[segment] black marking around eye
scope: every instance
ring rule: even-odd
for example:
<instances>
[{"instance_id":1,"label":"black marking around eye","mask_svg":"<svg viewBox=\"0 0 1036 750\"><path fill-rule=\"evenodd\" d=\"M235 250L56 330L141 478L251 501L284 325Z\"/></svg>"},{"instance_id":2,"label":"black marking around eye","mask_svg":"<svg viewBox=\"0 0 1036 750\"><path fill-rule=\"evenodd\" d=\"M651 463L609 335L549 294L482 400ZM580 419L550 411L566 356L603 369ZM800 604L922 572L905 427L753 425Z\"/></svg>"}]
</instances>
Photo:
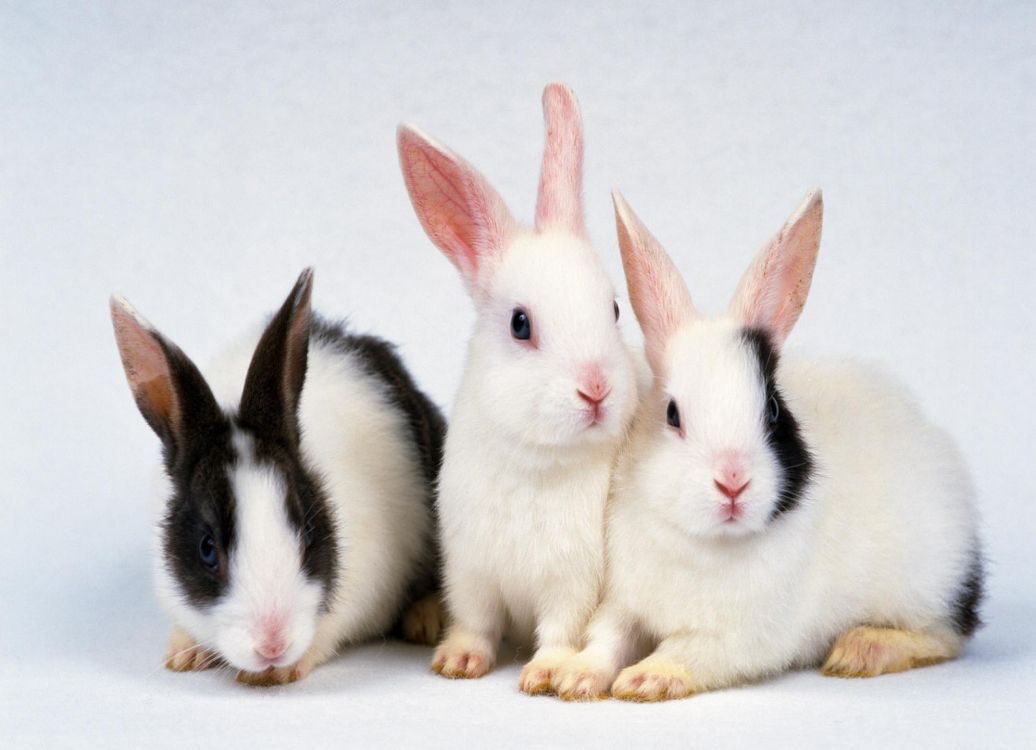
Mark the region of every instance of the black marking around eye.
<instances>
[{"instance_id":1,"label":"black marking around eye","mask_svg":"<svg viewBox=\"0 0 1036 750\"><path fill-rule=\"evenodd\" d=\"M237 459L231 440L230 423L226 418L211 422L209 431L185 446L186 450L174 464L167 466L173 489L163 521L163 553L165 564L188 602L199 609L214 603L224 594L229 584L227 564L236 543L235 502L230 486L230 473ZM209 569L198 554L201 542L208 533L212 535L218 551L218 564L215 570Z\"/></svg>"},{"instance_id":2,"label":"black marking around eye","mask_svg":"<svg viewBox=\"0 0 1036 750\"><path fill-rule=\"evenodd\" d=\"M776 403L776 419L762 417L767 433L767 441L781 469L781 480L779 484L777 502L771 514L770 521L795 508L812 476L813 468L813 457L802 436L799 425L786 404L776 383L776 373L779 357L768 333L760 329L745 329L742 333L743 339L755 354L766 394L765 411L769 414Z\"/></svg>"}]
</instances>

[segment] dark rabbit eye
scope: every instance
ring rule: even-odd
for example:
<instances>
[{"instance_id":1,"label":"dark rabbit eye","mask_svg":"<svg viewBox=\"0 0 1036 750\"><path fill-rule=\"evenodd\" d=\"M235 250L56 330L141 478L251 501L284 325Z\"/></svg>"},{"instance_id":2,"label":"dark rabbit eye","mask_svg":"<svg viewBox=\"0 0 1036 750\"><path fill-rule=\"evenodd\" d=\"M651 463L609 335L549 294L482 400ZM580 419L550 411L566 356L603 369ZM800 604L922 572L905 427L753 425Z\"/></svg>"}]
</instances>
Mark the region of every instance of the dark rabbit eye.
<instances>
[{"instance_id":1,"label":"dark rabbit eye","mask_svg":"<svg viewBox=\"0 0 1036 750\"><path fill-rule=\"evenodd\" d=\"M619 307L617 301L613 302L614 314L615 320L618 321L620 313L619 308Z\"/></svg>"},{"instance_id":2,"label":"dark rabbit eye","mask_svg":"<svg viewBox=\"0 0 1036 750\"><path fill-rule=\"evenodd\" d=\"M680 429L680 419L679 412L674 400L670 400L667 409L667 421L669 425L677 429Z\"/></svg>"},{"instance_id":3,"label":"dark rabbit eye","mask_svg":"<svg viewBox=\"0 0 1036 750\"><path fill-rule=\"evenodd\" d=\"M513 338L520 340L528 340L531 336L531 323L527 314L522 308L515 308L512 313L511 324L511 330Z\"/></svg>"},{"instance_id":4,"label":"dark rabbit eye","mask_svg":"<svg viewBox=\"0 0 1036 750\"><path fill-rule=\"evenodd\" d=\"M775 425L778 420L780 412L779 404L775 396L771 396L768 405L767 417L771 425Z\"/></svg>"},{"instance_id":5,"label":"dark rabbit eye","mask_svg":"<svg viewBox=\"0 0 1036 750\"><path fill-rule=\"evenodd\" d=\"M218 550L215 542L212 536L207 534L202 539L199 546L199 554L203 563L211 570L215 571L218 566Z\"/></svg>"}]
</instances>

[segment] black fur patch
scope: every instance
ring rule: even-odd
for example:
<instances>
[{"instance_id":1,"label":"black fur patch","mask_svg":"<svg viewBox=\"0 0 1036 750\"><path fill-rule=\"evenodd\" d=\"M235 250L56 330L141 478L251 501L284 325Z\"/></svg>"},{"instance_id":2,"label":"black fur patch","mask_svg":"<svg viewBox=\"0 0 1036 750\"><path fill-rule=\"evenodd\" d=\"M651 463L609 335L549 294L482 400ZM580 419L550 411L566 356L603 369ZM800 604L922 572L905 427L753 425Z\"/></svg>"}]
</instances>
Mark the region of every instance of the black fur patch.
<instances>
[{"instance_id":1,"label":"black fur patch","mask_svg":"<svg viewBox=\"0 0 1036 750\"><path fill-rule=\"evenodd\" d=\"M299 445L298 404L303 389L308 360L308 351L311 333L311 313L312 269L305 269L281 307L271 318L252 355L242 391L238 413L239 422L249 430L262 436L266 442L281 442L289 450Z\"/></svg>"},{"instance_id":2,"label":"black fur patch","mask_svg":"<svg viewBox=\"0 0 1036 750\"><path fill-rule=\"evenodd\" d=\"M151 414L146 404L138 401L142 414L163 441L163 460L171 477L204 453L203 447L210 441L223 439L228 424L207 383L193 361L176 346L159 333L153 333L154 340L162 349L169 366L169 377L179 405L177 412L179 417L168 424Z\"/></svg>"},{"instance_id":3,"label":"black fur patch","mask_svg":"<svg viewBox=\"0 0 1036 750\"><path fill-rule=\"evenodd\" d=\"M230 436L230 423L220 409L209 387L193 362L177 347L155 332L155 341L161 346L169 364L170 377L179 406L179 419L175 424L151 423L162 439L164 464L172 486L163 521L163 553L166 566L188 600L196 607L204 607L216 601L228 587L227 562L235 541L235 506L229 483L229 469L236 459ZM219 563L216 570L211 570L201 561L200 546L206 535L212 535L218 549Z\"/></svg>"},{"instance_id":4,"label":"black fur patch","mask_svg":"<svg viewBox=\"0 0 1036 750\"><path fill-rule=\"evenodd\" d=\"M204 435L195 434L194 439L185 445L186 451L176 462L166 462L173 489L163 521L165 563L187 599L194 607L203 608L212 604L224 594L228 585L228 562L236 541L234 496L230 488L229 473L237 457L230 438L231 432L229 421L223 418L218 422L212 423ZM212 536L218 548L219 563L216 570L211 570L201 561L200 544L207 534Z\"/></svg>"},{"instance_id":5,"label":"black fur patch","mask_svg":"<svg viewBox=\"0 0 1036 750\"><path fill-rule=\"evenodd\" d=\"M782 470L782 479L776 505L771 515L772 520L796 507L804 490L811 478L813 467L813 457L802 436L799 425L785 402L775 380L779 356L768 333L761 329L745 329L742 333L743 339L756 355L767 398L767 409L772 398L776 402L778 413L776 421L772 424L765 413L760 417L766 425L769 444Z\"/></svg>"},{"instance_id":6,"label":"black fur patch","mask_svg":"<svg viewBox=\"0 0 1036 750\"><path fill-rule=\"evenodd\" d=\"M426 502L433 522L431 538L427 540L431 554L423 572L412 584L408 600L412 601L438 588L440 584L441 557L437 535L438 522L435 494L435 486L442 460L446 421L437 407L417 386L396 352L393 345L375 336L350 334L343 323L333 323L314 315L310 335L321 343L349 356L360 363L369 374L381 382L389 399L405 416L414 443L417 448L423 474L429 488Z\"/></svg>"},{"instance_id":7,"label":"black fur patch","mask_svg":"<svg viewBox=\"0 0 1036 750\"><path fill-rule=\"evenodd\" d=\"M954 628L957 633L965 637L969 637L983 624L981 619L979 610L984 596L984 568L981 553L975 552L966 574L959 586L952 606L951 617Z\"/></svg>"}]
</instances>

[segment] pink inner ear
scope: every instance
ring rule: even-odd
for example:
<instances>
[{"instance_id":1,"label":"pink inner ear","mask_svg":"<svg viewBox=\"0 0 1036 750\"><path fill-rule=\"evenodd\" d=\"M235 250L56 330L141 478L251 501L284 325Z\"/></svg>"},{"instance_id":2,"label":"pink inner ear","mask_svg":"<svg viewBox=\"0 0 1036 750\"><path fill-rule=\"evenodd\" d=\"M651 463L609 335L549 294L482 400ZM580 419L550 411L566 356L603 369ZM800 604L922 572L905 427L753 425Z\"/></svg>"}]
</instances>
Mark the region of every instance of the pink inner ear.
<instances>
[{"instance_id":1,"label":"pink inner ear","mask_svg":"<svg viewBox=\"0 0 1036 750\"><path fill-rule=\"evenodd\" d=\"M401 164L411 201L426 233L460 271L470 287L474 286L486 257L501 251L514 229L514 222L499 196L475 169L413 128L403 126L399 129L398 142Z\"/></svg>"},{"instance_id":2,"label":"pink inner ear","mask_svg":"<svg viewBox=\"0 0 1036 750\"><path fill-rule=\"evenodd\" d=\"M180 406L173 387L168 360L163 350L149 329L139 320L137 315L121 301L114 298L110 307L118 346L128 383L141 410L150 423L156 418L175 429L180 419Z\"/></svg>"},{"instance_id":3,"label":"pink inner ear","mask_svg":"<svg viewBox=\"0 0 1036 750\"><path fill-rule=\"evenodd\" d=\"M662 372L664 353L669 337L684 323L698 316L685 283L668 255L635 214L619 193L613 195L620 248L631 302L645 337L645 351L652 368L656 373Z\"/></svg>"},{"instance_id":4,"label":"pink inner ear","mask_svg":"<svg viewBox=\"0 0 1036 750\"><path fill-rule=\"evenodd\" d=\"M820 190L810 194L781 230L760 253L742 278L731 304L731 312L746 325L770 330L779 346L783 344L802 312L810 287L819 249L822 224L823 203Z\"/></svg>"},{"instance_id":5,"label":"pink inner ear","mask_svg":"<svg viewBox=\"0 0 1036 750\"><path fill-rule=\"evenodd\" d=\"M405 179L414 207L427 234L465 276L477 273L476 230L469 211L463 176L456 164L445 154L419 139L412 137L404 137L401 131L400 154Z\"/></svg>"},{"instance_id":6,"label":"pink inner ear","mask_svg":"<svg viewBox=\"0 0 1036 750\"><path fill-rule=\"evenodd\" d=\"M572 91L562 84L551 84L545 89L543 97L546 138L536 209L536 228L541 230L557 226L582 235L586 234L582 195L583 135L579 106Z\"/></svg>"}]
</instances>

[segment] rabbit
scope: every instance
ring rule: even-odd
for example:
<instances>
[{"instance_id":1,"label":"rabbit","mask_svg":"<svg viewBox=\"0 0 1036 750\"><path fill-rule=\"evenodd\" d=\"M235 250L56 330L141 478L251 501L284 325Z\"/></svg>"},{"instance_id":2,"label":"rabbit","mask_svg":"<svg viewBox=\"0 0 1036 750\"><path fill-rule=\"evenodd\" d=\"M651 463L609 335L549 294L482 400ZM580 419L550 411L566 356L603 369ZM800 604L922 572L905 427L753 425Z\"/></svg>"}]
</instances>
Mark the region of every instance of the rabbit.
<instances>
[{"instance_id":1,"label":"rabbit","mask_svg":"<svg viewBox=\"0 0 1036 750\"><path fill-rule=\"evenodd\" d=\"M111 299L111 317L127 380L142 415L161 440L168 490L156 528L155 578L158 596L174 623L165 666L181 672L224 664L237 670L239 681L260 686L300 680L344 645L382 634L398 622L404 636L433 645L438 631L434 482L440 462L446 424L435 405L419 390L389 343L374 337L353 334L311 312L312 270L306 269L273 319L230 347L205 376L179 348L161 334L118 295Z\"/></svg>"},{"instance_id":2,"label":"rabbit","mask_svg":"<svg viewBox=\"0 0 1036 750\"><path fill-rule=\"evenodd\" d=\"M583 138L579 106L572 92L562 84L550 84L543 95L546 136L534 228L520 226L488 181L465 161L412 126L401 125L397 134L401 167L413 207L429 238L459 270L478 314L451 416L438 488L447 608L451 623L433 657L432 670L449 678L479 678L493 668L502 637L535 651L520 673L519 688L530 695L548 691L554 668L577 649L587 621L597 603L603 572L603 515L614 457L635 411L637 381L632 356L621 337L615 291L587 236L581 195Z\"/></svg>"},{"instance_id":3,"label":"rabbit","mask_svg":"<svg viewBox=\"0 0 1036 750\"><path fill-rule=\"evenodd\" d=\"M823 674L844 677L877 676L954 658L978 626L984 573L972 483L960 454L947 434L928 421L905 389L871 365L781 356L784 343L802 310L811 283L821 235L822 199L819 191L811 193L744 275L725 316L713 320L699 315L674 264L618 193L613 194L621 252L632 305L644 333L646 354L655 377L654 388L639 407L629 441L618 460L607 515L607 571L604 598L588 629L586 647L556 671L552 688L562 699L587 700L611 696L632 701L668 700L761 679L789 669L822 666Z\"/></svg>"}]
</instances>

